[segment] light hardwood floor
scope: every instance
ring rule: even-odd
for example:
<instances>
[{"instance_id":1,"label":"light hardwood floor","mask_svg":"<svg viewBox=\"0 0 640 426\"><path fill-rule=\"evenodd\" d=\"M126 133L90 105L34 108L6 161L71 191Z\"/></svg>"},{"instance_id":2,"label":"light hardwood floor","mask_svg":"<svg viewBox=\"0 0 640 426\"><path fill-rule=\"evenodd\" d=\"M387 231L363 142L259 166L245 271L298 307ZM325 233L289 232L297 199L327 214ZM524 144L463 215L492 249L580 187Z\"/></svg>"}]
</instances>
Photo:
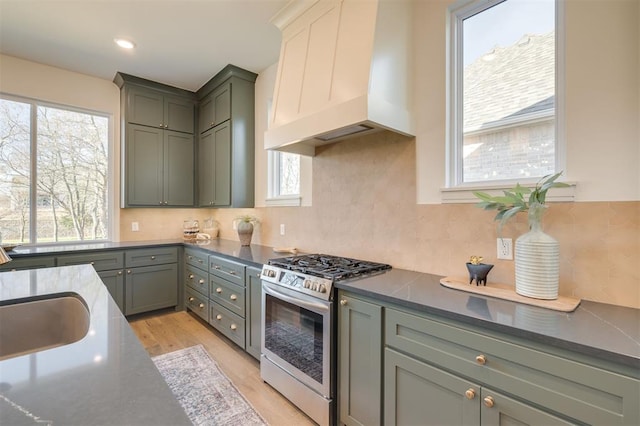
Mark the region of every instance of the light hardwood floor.
<instances>
[{"instance_id":1,"label":"light hardwood floor","mask_svg":"<svg viewBox=\"0 0 640 426\"><path fill-rule=\"evenodd\" d=\"M261 379L258 361L249 355L228 339L207 325L191 312L160 311L149 315L140 315L128 319L131 326L150 356L154 356L201 344L239 390L271 426L294 426L315 425L315 423Z\"/></svg>"}]
</instances>

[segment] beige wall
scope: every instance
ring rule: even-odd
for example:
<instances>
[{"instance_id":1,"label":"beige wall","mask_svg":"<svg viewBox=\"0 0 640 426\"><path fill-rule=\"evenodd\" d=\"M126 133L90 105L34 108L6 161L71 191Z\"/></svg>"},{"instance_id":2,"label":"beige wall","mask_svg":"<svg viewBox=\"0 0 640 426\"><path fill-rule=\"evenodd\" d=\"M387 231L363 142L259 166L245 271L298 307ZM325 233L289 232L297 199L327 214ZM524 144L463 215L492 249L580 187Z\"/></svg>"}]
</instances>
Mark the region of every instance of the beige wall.
<instances>
[{"instance_id":1,"label":"beige wall","mask_svg":"<svg viewBox=\"0 0 640 426\"><path fill-rule=\"evenodd\" d=\"M415 88L419 126L416 139L384 133L320 148L313 162L313 206L207 210L187 209L123 209L119 211L121 240L141 240L181 237L183 219L203 219L212 215L221 223L221 238L238 239L230 224L238 214L249 212L262 218L252 241L270 246L295 246L307 252L325 252L387 262L397 267L446 275L465 275L464 264L471 254L484 256L486 261L497 264L490 276L491 281L513 282L513 261L496 261L496 231L491 212L484 212L469 204L439 205L440 189L444 184L445 141L445 21L443 13L450 1L416 2L416 74ZM561 293L596 301L640 308L638 260L640 256L639 145L638 127L640 90L638 60L640 53L638 29L640 14L636 0L613 1L567 1L567 81L567 129L570 179L578 181L578 199L584 202L551 204L544 228L561 242ZM96 102L105 102L98 110L118 112L118 89L110 82L5 57L0 57L0 90L85 107ZM505 236L515 238L526 230L525 218L505 227ZM259 150L256 183L264 186L265 154ZM266 105L270 90L262 85L257 92L256 105ZM132 220L140 223L140 232L130 232ZM286 236L279 236L279 224L286 225ZM257 126L257 141L262 140L263 127ZM432 204L415 204L417 195ZM597 50L580 43L597 43ZM611 44L625 46L618 52ZM264 198L266 188L257 191ZM426 160L416 165L416 157ZM597 36L590 33L597 27Z\"/></svg>"}]
</instances>

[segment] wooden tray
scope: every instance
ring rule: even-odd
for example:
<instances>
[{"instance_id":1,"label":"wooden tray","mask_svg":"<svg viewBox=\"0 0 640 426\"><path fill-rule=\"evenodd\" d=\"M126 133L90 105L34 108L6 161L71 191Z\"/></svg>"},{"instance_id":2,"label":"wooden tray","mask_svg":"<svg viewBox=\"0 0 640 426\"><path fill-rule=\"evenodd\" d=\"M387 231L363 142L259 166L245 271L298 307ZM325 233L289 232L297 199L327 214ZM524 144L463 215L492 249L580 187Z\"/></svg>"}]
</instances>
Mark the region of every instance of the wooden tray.
<instances>
[{"instance_id":1,"label":"wooden tray","mask_svg":"<svg viewBox=\"0 0 640 426\"><path fill-rule=\"evenodd\" d=\"M475 283L470 285L467 278L457 277L445 277L440 280L441 285L450 288L477 294L521 303L564 312L572 312L577 308L581 301L581 299L563 296L559 296L554 300L547 300L531 298L517 294L513 286L497 283L490 283L485 286L476 286Z\"/></svg>"}]
</instances>

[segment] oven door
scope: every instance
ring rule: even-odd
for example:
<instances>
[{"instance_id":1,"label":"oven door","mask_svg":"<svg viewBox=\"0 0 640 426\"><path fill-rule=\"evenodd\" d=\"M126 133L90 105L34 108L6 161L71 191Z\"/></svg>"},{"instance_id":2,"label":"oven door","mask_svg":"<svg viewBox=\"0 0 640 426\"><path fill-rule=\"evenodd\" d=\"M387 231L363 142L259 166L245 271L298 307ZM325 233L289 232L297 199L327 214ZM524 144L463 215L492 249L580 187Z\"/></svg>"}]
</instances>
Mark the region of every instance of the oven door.
<instances>
[{"instance_id":1,"label":"oven door","mask_svg":"<svg viewBox=\"0 0 640 426\"><path fill-rule=\"evenodd\" d=\"M262 280L262 305L263 309L261 350L263 355L295 378L326 398L330 398L331 382L331 345L331 310L332 302L319 300Z\"/></svg>"}]
</instances>

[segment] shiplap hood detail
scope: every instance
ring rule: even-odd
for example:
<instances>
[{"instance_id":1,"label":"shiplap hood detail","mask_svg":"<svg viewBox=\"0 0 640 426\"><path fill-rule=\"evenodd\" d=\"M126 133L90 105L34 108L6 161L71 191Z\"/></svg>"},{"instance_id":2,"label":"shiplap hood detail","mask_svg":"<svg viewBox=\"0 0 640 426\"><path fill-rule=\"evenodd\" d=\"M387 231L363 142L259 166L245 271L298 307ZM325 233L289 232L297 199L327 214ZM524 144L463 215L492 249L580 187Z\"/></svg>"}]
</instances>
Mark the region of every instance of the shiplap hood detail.
<instances>
[{"instance_id":1,"label":"shiplap hood detail","mask_svg":"<svg viewBox=\"0 0 640 426\"><path fill-rule=\"evenodd\" d=\"M269 128L265 133L265 148L314 156L316 146L336 142L349 137L386 129L410 136L414 135L411 92L411 60L412 50L411 3L404 0L293 0L271 20L283 33Z\"/></svg>"}]
</instances>

